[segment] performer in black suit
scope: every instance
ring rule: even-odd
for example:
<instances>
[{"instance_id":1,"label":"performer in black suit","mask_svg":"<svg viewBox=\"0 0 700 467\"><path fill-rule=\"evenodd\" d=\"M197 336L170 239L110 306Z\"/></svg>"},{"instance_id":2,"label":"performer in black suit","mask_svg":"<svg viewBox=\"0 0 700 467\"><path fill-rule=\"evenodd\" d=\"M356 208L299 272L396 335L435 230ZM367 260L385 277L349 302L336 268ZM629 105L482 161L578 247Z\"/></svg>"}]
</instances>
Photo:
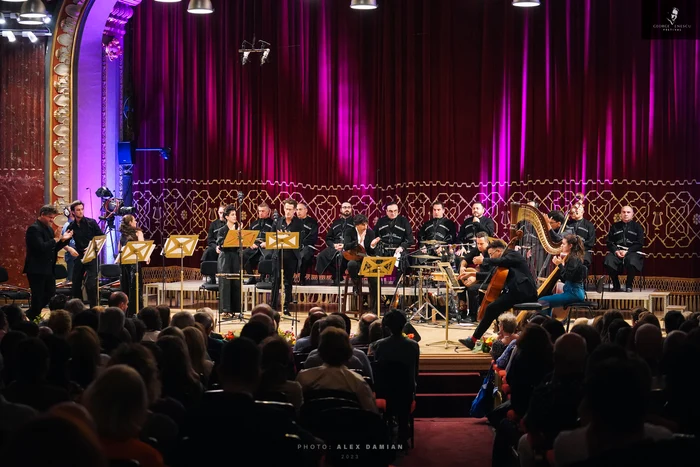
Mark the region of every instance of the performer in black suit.
<instances>
[{"instance_id":1,"label":"performer in black suit","mask_svg":"<svg viewBox=\"0 0 700 467\"><path fill-rule=\"evenodd\" d=\"M553 228L550 232L552 238L556 241L561 241L562 237L568 234L572 234L576 235L582 239L586 251L583 262L587 269L590 270L592 261L592 256L596 240L596 227L588 220L583 218L584 212L584 206L582 202L577 202L572 206L567 223L561 236L557 234L558 230ZM553 218L550 212L550 218Z\"/></svg>"},{"instance_id":2,"label":"performer in black suit","mask_svg":"<svg viewBox=\"0 0 700 467\"><path fill-rule=\"evenodd\" d=\"M375 232L368 228L369 221L365 215L358 215L354 217L354 227L350 227L345 230L343 249L346 251L357 249L358 245L363 247L367 256L375 256L375 248L381 239L375 236ZM362 260L352 260L347 263L347 269L350 276L353 281L353 288L355 295L361 291L361 280L359 273ZM371 308L377 304L373 303L376 298L378 279L368 279L370 292L369 307Z\"/></svg>"},{"instance_id":3,"label":"performer in black suit","mask_svg":"<svg viewBox=\"0 0 700 467\"><path fill-rule=\"evenodd\" d=\"M378 256L391 256L398 255L401 259L399 265L399 269L402 273L406 271L407 265L404 259L406 250L415 242L410 223L407 218L399 214L399 208L397 203L392 203L386 206L386 215L378 220L374 229L375 233L381 240L376 249Z\"/></svg>"},{"instance_id":4,"label":"performer in black suit","mask_svg":"<svg viewBox=\"0 0 700 467\"><path fill-rule=\"evenodd\" d=\"M31 306L27 313L28 318L32 320L39 316L43 308L55 293L55 285L56 281L54 271L58 252L67 245L73 235L72 230L61 234L59 230L54 230L52 226L53 221L60 212L52 205L45 205L40 208L37 220L27 229L25 237L27 251L23 271L27 276L31 291Z\"/></svg>"},{"instance_id":5,"label":"performer in black suit","mask_svg":"<svg viewBox=\"0 0 700 467\"><path fill-rule=\"evenodd\" d=\"M460 297L460 306L459 310L461 315L460 320L473 323L477 321L477 314L480 303L480 297L479 290L482 286L483 282L487 280L492 269L481 264L476 266L478 270L475 275L465 279L463 283L467 289L457 295ZM476 257L481 256L485 259L489 258L488 252L489 238L487 232L479 232L476 236L476 248L469 251L462 259L459 271L461 275L466 273L467 266L474 263ZM465 308L461 302L468 298L468 314L464 316Z\"/></svg>"},{"instance_id":6,"label":"performer in black suit","mask_svg":"<svg viewBox=\"0 0 700 467\"><path fill-rule=\"evenodd\" d=\"M221 228L217 229L216 250L219 251L218 257L217 272L222 273L231 274L240 273L240 268L239 247L224 247L224 242L230 230L240 230L240 224L237 220L236 206L231 205L224 207L223 216L225 223ZM219 283L221 306L221 313L240 314L241 301L240 294L241 294L240 279L229 279L221 278Z\"/></svg>"},{"instance_id":7,"label":"performer in black suit","mask_svg":"<svg viewBox=\"0 0 700 467\"><path fill-rule=\"evenodd\" d=\"M642 271L643 265L643 257L640 253L645 243L645 235L644 228L634 220L634 210L629 206L624 206L621 210L620 221L613 224L610 229L607 242L609 252L605 258L604 265L613 283L613 291L620 291L619 275L625 268L627 272L625 292L632 292L633 281L636 275Z\"/></svg>"},{"instance_id":8,"label":"performer in black suit","mask_svg":"<svg viewBox=\"0 0 700 467\"><path fill-rule=\"evenodd\" d=\"M82 293L83 281L87 292L88 300L91 306L96 306L99 304L97 287L97 261L96 259L84 264L82 259L90 242L94 237L104 235L97 222L93 219L84 216L84 202L77 200L70 204L71 211L76 219L68 226L67 231L72 231L76 249L80 255L76 258L74 266L72 282L72 294L74 298L82 298Z\"/></svg>"},{"instance_id":9,"label":"performer in black suit","mask_svg":"<svg viewBox=\"0 0 700 467\"><path fill-rule=\"evenodd\" d=\"M432 219L425 222L421 227L418 233L418 241L421 243L427 240L437 240L449 244L454 243L457 238L457 226L453 221L445 217L445 210L442 202L437 201L432 204ZM440 245L436 245L429 247L422 246L420 251L424 254L436 255L441 257L443 261L453 261L450 257L448 249ZM418 260L418 264L426 262Z\"/></svg>"},{"instance_id":10,"label":"performer in black suit","mask_svg":"<svg viewBox=\"0 0 700 467\"><path fill-rule=\"evenodd\" d=\"M484 216L485 209L482 203L477 202L472 205L472 216L466 218L460 228L458 239L458 243L471 243L475 241L476 234L480 232L484 232L489 236L493 236L495 232L495 222L491 218Z\"/></svg>"},{"instance_id":11,"label":"performer in black suit","mask_svg":"<svg viewBox=\"0 0 700 467\"><path fill-rule=\"evenodd\" d=\"M226 220L224 218L225 204L218 207L218 219L214 220L210 226L208 232L207 243L207 247L201 258L201 262L210 261L217 261L219 255L219 251L217 251L217 239L219 230L226 224ZM204 278L205 282L212 284L216 283L216 276L209 276Z\"/></svg>"},{"instance_id":12,"label":"performer in black suit","mask_svg":"<svg viewBox=\"0 0 700 467\"><path fill-rule=\"evenodd\" d=\"M327 248L322 251L317 257L316 269L318 274L330 273L333 279L333 285L338 285L347 265L347 261L342 257L343 245L344 241L343 236L347 228L353 226L353 219L352 215L353 211L352 205L348 202L344 202L341 206L341 216L333 222L326 234L326 242Z\"/></svg>"},{"instance_id":13,"label":"performer in black suit","mask_svg":"<svg viewBox=\"0 0 700 467\"><path fill-rule=\"evenodd\" d=\"M262 259L270 259L271 253L265 250L265 233L273 231L273 224L270 218L271 210L268 204L263 202L258 207L258 218L247 230L255 230L259 231L258 238L253 246L244 250L242 255L244 263L244 268L249 275L253 275L253 271ZM256 279L251 277L244 283L249 284L256 284Z\"/></svg>"},{"instance_id":14,"label":"performer in black suit","mask_svg":"<svg viewBox=\"0 0 700 467\"><path fill-rule=\"evenodd\" d=\"M279 303L280 275L280 253L282 258L284 271L284 298L283 311L285 315L290 315L288 308L292 301L292 290L293 278L298 268L300 253L300 249L283 249L281 250L274 250L272 255L274 276L272 292L271 306L275 310ZM284 216L274 221L273 226L273 231L282 232L296 232L301 233L304 228L303 222L294 215L297 207L297 202L291 198L284 201Z\"/></svg>"},{"instance_id":15,"label":"performer in black suit","mask_svg":"<svg viewBox=\"0 0 700 467\"><path fill-rule=\"evenodd\" d=\"M300 261L299 265L300 281L300 285L306 285L306 274L313 260L314 255L317 250L315 246L318 239L318 221L308 215L308 206L304 203L298 203L296 210L297 217L303 224L303 228L300 241L302 248L300 254Z\"/></svg>"},{"instance_id":16,"label":"performer in black suit","mask_svg":"<svg viewBox=\"0 0 700 467\"><path fill-rule=\"evenodd\" d=\"M473 350L476 343L488 329L496 318L519 303L534 302L537 298L537 289L526 261L520 253L506 248L506 244L501 240L494 240L489 245L488 251L490 258L483 260L479 257L474 258L474 264L482 264L489 268L508 267L507 279L499 297L489 304L486 308L484 316L471 338L459 339L460 343Z\"/></svg>"}]
</instances>

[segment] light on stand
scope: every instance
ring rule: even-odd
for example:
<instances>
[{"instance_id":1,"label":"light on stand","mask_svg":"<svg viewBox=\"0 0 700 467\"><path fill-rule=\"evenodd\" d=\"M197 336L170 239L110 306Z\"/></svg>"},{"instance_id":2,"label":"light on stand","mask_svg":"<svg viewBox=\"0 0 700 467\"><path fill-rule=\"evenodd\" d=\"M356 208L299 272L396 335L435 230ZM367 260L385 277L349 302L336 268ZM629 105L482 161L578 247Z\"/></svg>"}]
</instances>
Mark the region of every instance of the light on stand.
<instances>
[{"instance_id":1,"label":"light on stand","mask_svg":"<svg viewBox=\"0 0 700 467\"><path fill-rule=\"evenodd\" d=\"M188 7L188 13L197 14L210 14L214 12L213 6L211 0L190 0Z\"/></svg>"},{"instance_id":2,"label":"light on stand","mask_svg":"<svg viewBox=\"0 0 700 467\"><path fill-rule=\"evenodd\" d=\"M377 4L377 0L352 0L350 5L351 9L366 10L377 9L378 5Z\"/></svg>"},{"instance_id":3,"label":"light on stand","mask_svg":"<svg viewBox=\"0 0 700 467\"><path fill-rule=\"evenodd\" d=\"M535 7L540 5L540 0L512 0L512 5L518 7Z\"/></svg>"}]
</instances>

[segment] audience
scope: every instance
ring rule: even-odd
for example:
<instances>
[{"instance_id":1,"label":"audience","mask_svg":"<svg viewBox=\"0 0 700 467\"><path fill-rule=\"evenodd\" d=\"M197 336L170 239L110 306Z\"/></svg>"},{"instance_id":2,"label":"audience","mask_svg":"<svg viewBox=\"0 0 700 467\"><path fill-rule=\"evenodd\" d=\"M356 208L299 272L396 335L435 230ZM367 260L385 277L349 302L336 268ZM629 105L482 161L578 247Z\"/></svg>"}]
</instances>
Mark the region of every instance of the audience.
<instances>
[{"instance_id":1,"label":"audience","mask_svg":"<svg viewBox=\"0 0 700 467\"><path fill-rule=\"evenodd\" d=\"M675 310L671 310L666 313L664 317L664 326L666 334L670 334L672 332L676 330L680 330L680 328L685 321L685 319L682 312Z\"/></svg>"},{"instance_id":2,"label":"audience","mask_svg":"<svg viewBox=\"0 0 700 467\"><path fill-rule=\"evenodd\" d=\"M213 362L219 362L224 343L220 338L215 338L213 335L214 327L215 321L214 323L213 312L208 308L201 308L194 316L195 322L201 324L205 330L207 352Z\"/></svg>"},{"instance_id":3,"label":"audience","mask_svg":"<svg viewBox=\"0 0 700 467\"><path fill-rule=\"evenodd\" d=\"M137 317L145 326L145 332L142 341L155 342L162 328L161 317L156 307L147 306L141 309L138 313Z\"/></svg>"},{"instance_id":4,"label":"audience","mask_svg":"<svg viewBox=\"0 0 700 467\"><path fill-rule=\"evenodd\" d=\"M67 301L64 308L67 311L73 316L74 316L83 311L87 309L87 308L81 298L74 298Z\"/></svg>"},{"instance_id":5,"label":"audience","mask_svg":"<svg viewBox=\"0 0 700 467\"><path fill-rule=\"evenodd\" d=\"M274 322L268 317L262 314L258 314L246 323L243 327L240 333L240 337L245 337L251 340L257 345L261 343L266 338L270 336L274 333Z\"/></svg>"},{"instance_id":6,"label":"audience","mask_svg":"<svg viewBox=\"0 0 700 467\"><path fill-rule=\"evenodd\" d=\"M6 323L9 330L15 330L16 326L21 323L27 320L27 318L23 310L16 304L9 304L1 307L0 309L4 313Z\"/></svg>"},{"instance_id":7,"label":"audience","mask_svg":"<svg viewBox=\"0 0 700 467\"><path fill-rule=\"evenodd\" d=\"M122 343L129 341L129 334L124 330L125 318L124 312L120 308L112 307L108 307L99 317L98 335L101 343L102 352L108 355Z\"/></svg>"},{"instance_id":8,"label":"audience","mask_svg":"<svg viewBox=\"0 0 700 467\"><path fill-rule=\"evenodd\" d=\"M48 307L50 311L65 309L65 306L68 300L68 296L61 294L57 294L52 297L49 301Z\"/></svg>"},{"instance_id":9,"label":"audience","mask_svg":"<svg viewBox=\"0 0 700 467\"><path fill-rule=\"evenodd\" d=\"M126 316L130 316L128 311L129 307L129 299L125 292L117 291L111 293L108 299L108 307L112 307L119 308Z\"/></svg>"},{"instance_id":10,"label":"audience","mask_svg":"<svg viewBox=\"0 0 700 467\"><path fill-rule=\"evenodd\" d=\"M273 393L281 393L284 397L284 401L291 403L295 408L298 413L303 402L302 389L298 382L287 379L293 364L291 358L291 348L285 339L279 336L270 336L263 341L261 347L262 354L261 363L262 374L258 391L259 396L258 399L269 400L269 396Z\"/></svg>"},{"instance_id":11,"label":"audience","mask_svg":"<svg viewBox=\"0 0 700 467\"><path fill-rule=\"evenodd\" d=\"M92 328L96 332L98 332L99 326L99 317L97 313L90 310L86 310L73 315L72 324L73 328L80 326L84 326Z\"/></svg>"},{"instance_id":12,"label":"audience","mask_svg":"<svg viewBox=\"0 0 700 467\"><path fill-rule=\"evenodd\" d=\"M269 317L272 321L274 325L274 333L279 327L280 319L280 315L277 311L273 310L271 306L267 304L263 303L255 306L251 312L251 319L255 316L259 314L263 314Z\"/></svg>"},{"instance_id":13,"label":"audience","mask_svg":"<svg viewBox=\"0 0 700 467\"><path fill-rule=\"evenodd\" d=\"M356 335L350 339L353 346L368 346L370 342L369 337L369 328L372 323L378 319L374 313L365 313L360 317L358 324L358 330Z\"/></svg>"},{"instance_id":14,"label":"audience","mask_svg":"<svg viewBox=\"0 0 700 467\"><path fill-rule=\"evenodd\" d=\"M325 318L327 315L323 309L319 307L314 307L309 311L309 315L305 321L302 329L300 332L294 347L294 352L308 353L312 350L311 345L311 336L313 325L321 319Z\"/></svg>"},{"instance_id":15,"label":"audience","mask_svg":"<svg viewBox=\"0 0 700 467\"><path fill-rule=\"evenodd\" d=\"M193 314L189 312L183 311L175 313L170 321L170 326L176 327L180 329L183 329L190 326L194 326L195 322Z\"/></svg>"},{"instance_id":16,"label":"audience","mask_svg":"<svg viewBox=\"0 0 700 467\"><path fill-rule=\"evenodd\" d=\"M101 365L100 343L98 335L93 329L86 326L77 326L68 334L67 341L70 347L69 378L85 389L94 380Z\"/></svg>"},{"instance_id":17,"label":"audience","mask_svg":"<svg viewBox=\"0 0 700 467\"><path fill-rule=\"evenodd\" d=\"M399 310L394 309L386 313L382 319L382 324L384 328L388 329L391 335L378 341L374 353L375 361L384 368L391 365L396 365L401 367L405 371L408 378L408 387L414 391L416 380L418 373L420 351L418 343L413 340L403 336L403 329L407 321L405 315Z\"/></svg>"},{"instance_id":18,"label":"audience","mask_svg":"<svg viewBox=\"0 0 700 467\"><path fill-rule=\"evenodd\" d=\"M163 329L170 326L171 314L170 308L165 305L161 304L156 306L156 310L157 309L160 316L161 321L161 325Z\"/></svg>"},{"instance_id":19,"label":"audience","mask_svg":"<svg viewBox=\"0 0 700 467\"><path fill-rule=\"evenodd\" d=\"M162 352L159 362L160 377L162 384L162 396L175 398L188 409L195 407L199 402L204 391L199 376L192 366L183 334L183 338L172 336L160 336L156 344Z\"/></svg>"},{"instance_id":20,"label":"audience","mask_svg":"<svg viewBox=\"0 0 700 467\"><path fill-rule=\"evenodd\" d=\"M493 342L490 353L492 357L496 360L501 356L509 345L517 339L516 330L517 332L517 319L513 314L508 312L509 313L504 313L499 316L497 321L498 329L497 339Z\"/></svg>"},{"instance_id":21,"label":"audience","mask_svg":"<svg viewBox=\"0 0 700 467\"><path fill-rule=\"evenodd\" d=\"M213 361L206 359L206 348L203 334L197 327L188 327L183 330L189 356L191 360L193 369L200 377L200 379L204 386L207 386L213 367Z\"/></svg>"},{"instance_id":22,"label":"audience","mask_svg":"<svg viewBox=\"0 0 700 467\"><path fill-rule=\"evenodd\" d=\"M52 310L47 321L47 326L51 329L53 334L59 337L65 338L72 328L72 321L70 313L65 310Z\"/></svg>"}]
</instances>

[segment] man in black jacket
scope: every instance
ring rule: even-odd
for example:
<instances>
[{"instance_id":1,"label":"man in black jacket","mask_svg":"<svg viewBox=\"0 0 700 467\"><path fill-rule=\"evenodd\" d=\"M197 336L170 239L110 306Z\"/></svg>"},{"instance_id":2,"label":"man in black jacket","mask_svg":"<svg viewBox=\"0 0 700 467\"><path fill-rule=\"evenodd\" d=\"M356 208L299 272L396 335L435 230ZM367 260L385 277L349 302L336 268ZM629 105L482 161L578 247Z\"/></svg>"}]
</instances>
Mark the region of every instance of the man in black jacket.
<instances>
[{"instance_id":1,"label":"man in black jacket","mask_svg":"<svg viewBox=\"0 0 700 467\"><path fill-rule=\"evenodd\" d=\"M284 282L284 296L283 311L285 315L290 315L288 308L292 301L292 289L293 277L297 270L298 266L300 251L299 249L279 249L274 251L272 256L273 264L273 287L271 295L271 305L273 309L277 308L279 302L280 274L280 254L282 259L284 271L283 284ZM295 200L290 198L284 201L284 216L278 219L273 219L273 232L295 232L300 233L300 238L303 227L303 223L295 215L297 204Z\"/></svg>"},{"instance_id":2,"label":"man in black jacket","mask_svg":"<svg viewBox=\"0 0 700 467\"><path fill-rule=\"evenodd\" d=\"M480 232L484 232L489 236L493 236L495 232L495 222L491 218L484 216L485 210L483 204L479 202L475 202L472 206L472 215L466 218L460 228L458 239L458 243L470 243L475 241L476 235Z\"/></svg>"},{"instance_id":3,"label":"man in black jacket","mask_svg":"<svg viewBox=\"0 0 700 467\"><path fill-rule=\"evenodd\" d=\"M619 275L625 268L627 272L625 292L632 292L633 281L636 275L640 273L643 267L643 257L641 250L645 243L645 234L643 226L634 220L634 211L629 205L621 208L620 221L613 224L610 229L607 242L609 252L605 258L604 265L613 283L613 291L620 291Z\"/></svg>"},{"instance_id":4,"label":"man in black jacket","mask_svg":"<svg viewBox=\"0 0 700 467\"><path fill-rule=\"evenodd\" d=\"M414 239L410 223L407 218L399 214L399 209L398 204L393 202L386 206L386 215L378 220L374 229L376 235L381 239L381 243L377 248L378 256L395 256L401 259L399 266L401 273L405 273L407 266L407 262L403 260L406 250L414 243Z\"/></svg>"},{"instance_id":5,"label":"man in black jacket","mask_svg":"<svg viewBox=\"0 0 700 467\"><path fill-rule=\"evenodd\" d=\"M364 249L366 256L375 256L375 246L379 243L380 238L375 236L375 232L368 228L368 220L366 216L362 215L358 215L354 217L354 227L347 228L344 234L344 244L343 249L346 251L355 250L360 246ZM353 281L353 289L356 294L359 294L361 290L361 280L359 273L362 260L350 260L347 264L347 269L350 276ZM369 307L372 308L376 299L377 287L377 280L372 279L368 279L370 292Z\"/></svg>"},{"instance_id":6,"label":"man in black jacket","mask_svg":"<svg viewBox=\"0 0 700 467\"><path fill-rule=\"evenodd\" d=\"M473 349L476 343L488 329L496 318L519 303L534 302L537 298L537 289L525 259L515 250L507 249L505 243L501 240L494 240L489 245L488 251L490 258L484 259L480 257L474 258L474 264L482 264L489 268L496 268L503 267L508 269L508 274L503 288L500 295L486 307L484 316L474 333L470 338L458 340L467 347Z\"/></svg>"},{"instance_id":7,"label":"man in black jacket","mask_svg":"<svg viewBox=\"0 0 700 467\"><path fill-rule=\"evenodd\" d=\"M315 246L318 239L318 221L308 215L308 206L304 203L297 203L296 212L298 219L303 223L303 228L300 241L301 247L299 269L301 285L306 285L306 274L313 260L314 255L317 250Z\"/></svg>"},{"instance_id":8,"label":"man in black jacket","mask_svg":"<svg viewBox=\"0 0 700 467\"><path fill-rule=\"evenodd\" d=\"M72 296L75 298L82 298L82 289L84 281L90 306L95 306L99 305L97 289L97 261L94 259L86 264L82 262L86 249L93 238L104 234L95 220L84 216L84 202L77 200L70 204L70 209L75 219L68 226L67 231L72 231L76 249L79 255L76 259L74 266L72 282Z\"/></svg>"},{"instance_id":9,"label":"man in black jacket","mask_svg":"<svg viewBox=\"0 0 700 467\"><path fill-rule=\"evenodd\" d=\"M265 250L265 243L266 233L273 231L273 223L270 218L271 214L271 210L268 204L264 202L258 205L258 218L247 230L257 230L259 233L254 245L243 250L242 256L244 264L244 268L247 274L252 275L254 267L255 269L261 260L270 258L271 252ZM257 280L253 277L249 277L245 283L248 284L255 284Z\"/></svg>"},{"instance_id":10,"label":"man in black jacket","mask_svg":"<svg viewBox=\"0 0 700 467\"><path fill-rule=\"evenodd\" d=\"M465 317L461 317L461 320L473 323L477 321L477 313L479 308L480 302L479 290L482 286L483 282L488 279L490 272L490 268L485 267L483 264L478 266L478 270L475 275L467 278L462 282L466 287L465 291L459 293L460 300L464 300L465 294L468 299L468 315ZM462 259L460 266L460 275L466 272L468 264L473 264L476 257L481 256L485 259L489 258L488 250L489 242L488 234L485 232L479 232L476 236L476 249L472 249ZM464 309L460 302L460 314L463 315Z\"/></svg>"},{"instance_id":11,"label":"man in black jacket","mask_svg":"<svg viewBox=\"0 0 700 467\"><path fill-rule=\"evenodd\" d=\"M322 251L317 257L316 270L318 274L330 273L333 280L333 285L338 285L347 265L347 261L343 259L342 254L344 241L343 236L345 232L349 227L353 227L353 206L348 202L343 202L341 206L341 216L333 222L326 234L326 242L327 248Z\"/></svg>"},{"instance_id":12,"label":"man in black jacket","mask_svg":"<svg viewBox=\"0 0 700 467\"><path fill-rule=\"evenodd\" d=\"M53 205L45 205L40 208L37 220L27 229L25 237L27 251L23 272L27 274L31 292L31 306L27 314L31 321L41 314L43 308L55 293L55 285L56 281L54 271L58 252L67 245L73 234L71 230L61 235L60 230L53 231L52 222L59 213Z\"/></svg>"}]
</instances>

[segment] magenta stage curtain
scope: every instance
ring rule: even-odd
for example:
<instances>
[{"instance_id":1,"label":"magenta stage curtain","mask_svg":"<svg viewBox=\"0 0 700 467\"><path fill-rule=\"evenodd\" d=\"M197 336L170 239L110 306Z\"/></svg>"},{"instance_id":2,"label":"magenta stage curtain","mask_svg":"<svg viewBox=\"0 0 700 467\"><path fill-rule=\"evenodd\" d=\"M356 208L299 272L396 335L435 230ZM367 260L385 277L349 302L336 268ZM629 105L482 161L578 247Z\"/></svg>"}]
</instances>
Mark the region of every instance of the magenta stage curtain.
<instances>
[{"instance_id":1,"label":"magenta stage curtain","mask_svg":"<svg viewBox=\"0 0 700 467\"><path fill-rule=\"evenodd\" d=\"M324 230L337 215L341 201L349 199L373 221L388 198L396 198L416 229L430 214L431 201L445 200L451 217L461 223L474 200L482 200L504 236L508 228L507 203L537 199L544 210L566 207L577 191L585 193L587 215L598 227L598 274L608 229L625 203L633 206L648 235L646 275L698 275L700 207L700 44L696 41L643 41L639 0L545 0L539 8L514 8L508 0L382 0L376 11L351 11L348 0L238 0L216 2L213 16L188 15L184 4L142 3L135 12L131 54L137 145L173 147L172 157L165 162L155 153L139 153L135 174L135 196L147 234L158 240L169 233L198 233L203 240L218 203L234 201L236 189L246 193L244 210L249 221L259 200L271 201L276 209L287 195L308 202ZM239 46L254 37L271 43L269 62L261 67L259 53L242 67Z\"/></svg>"}]
</instances>

